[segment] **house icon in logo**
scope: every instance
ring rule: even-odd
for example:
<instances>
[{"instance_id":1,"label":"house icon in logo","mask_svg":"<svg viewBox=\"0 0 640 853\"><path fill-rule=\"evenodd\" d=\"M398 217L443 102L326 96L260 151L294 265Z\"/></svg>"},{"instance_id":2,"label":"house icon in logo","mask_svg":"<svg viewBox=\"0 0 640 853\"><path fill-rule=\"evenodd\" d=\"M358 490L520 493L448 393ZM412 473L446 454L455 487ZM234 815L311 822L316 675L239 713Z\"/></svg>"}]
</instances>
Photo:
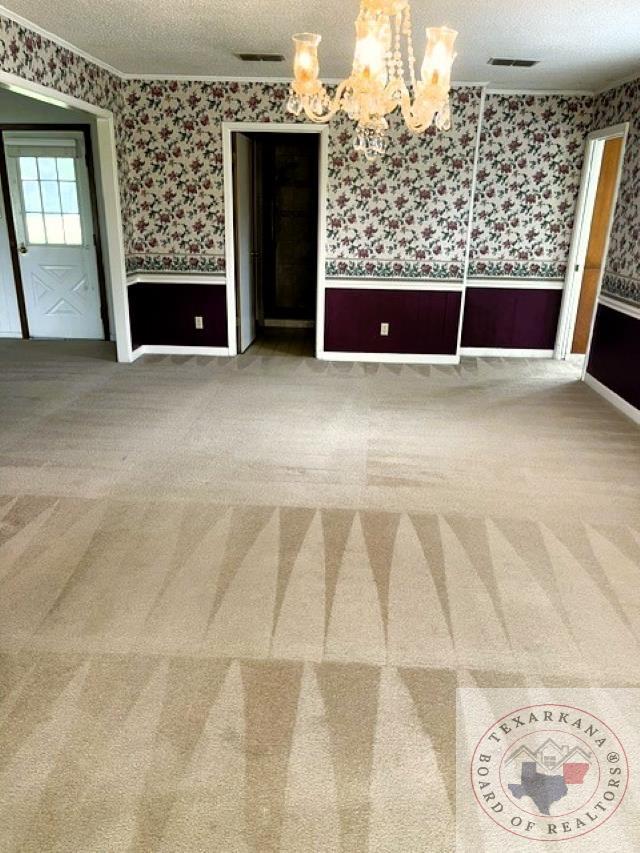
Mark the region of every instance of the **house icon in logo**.
<instances>
[{"instance_id":1,"label":"house icon in logo","mask_svg":"<svg viewBox=\"0 0 640 853\"><path fill-rule=\"evenodd\" d=\"M579 746L572 747L556 743L552 738L547 738L540 746L534 749L523 743L507 756L505 763L507 767L511 766L515 763L520 764L525 763L534 763L539 772L546 773L557 771L564 765L568 763L581 763L591 767L592 753Z\"/></svg>"}]
</instances>

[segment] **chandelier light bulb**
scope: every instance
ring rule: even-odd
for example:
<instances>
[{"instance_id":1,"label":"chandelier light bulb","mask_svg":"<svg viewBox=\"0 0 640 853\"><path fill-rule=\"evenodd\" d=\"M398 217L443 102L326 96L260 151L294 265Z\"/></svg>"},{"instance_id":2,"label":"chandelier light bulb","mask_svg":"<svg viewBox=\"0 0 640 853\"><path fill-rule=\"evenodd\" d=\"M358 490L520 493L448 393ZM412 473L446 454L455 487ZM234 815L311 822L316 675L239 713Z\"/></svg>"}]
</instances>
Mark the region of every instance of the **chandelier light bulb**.
<instances>
[{"instance_id":1,"label":"chandelier light bulb","mask_svg":"<svg viewBox=\"0 0 640 853\"><path fill-rule=\"evenodd\" d=\"M458 32L445 27L440 28L427 28L426 33L427 41L421 73L422 81L428 86L432 86L442 90L443 92L448 93L450 86L450 78L452 65L455 58L454 45Z\"/></svg>"},{"instance_id":2,"label":"chandelier light bulb","mask_svg":"<svg viewBox=\"0 0 640 853\"><path fill-rule=\"evenodd\" d=\"M370 78L379 81L382 85L386 85L387 79L387 54L391 45L391 33L384 16L372 16L360 16L356 24L356 42L352 74L356 76L360 75L364 79Z\"/></svg>"},{"instance_id":3,"label":"chandelier light bulb","mask_svg":"<svg viewBox=\"0 0 640 853\"><path fill-rule=\"evenodd\" d=\"M293 37L295 48L294 73L287 110L297 116L303 113L310 121L326 123L341 110L357 123L355 148L371 160L383 152L388 125L387 116L399 109L409 130L417 134L423 133L434 124L437 130L446 131L452 126L449 96L452 65L455 59L454 45L458 32L447 27L427 28L425 53L419 81L416 76L409 0L360 0L360 9L356 23L356 40L351 75L340 83L331 98L319 79L318 47L322 36L311 33L301 33ZM406 57L401 53L404 41Z\"/></svg>"},{"instance_id":4,"label":"chandelier light bulb","mask_svg":"<svg viewBox=\"0 0 640 853\"><path fill-rule=\"evenodd\" d=\"M296 81L304 87L307 84L312 84L317 80L319 73L318 46L321 40L321 35L310 33L302 33L293 36L293 40L295 47L294 70L294 74Z\"/></svg>"}]
</instances>

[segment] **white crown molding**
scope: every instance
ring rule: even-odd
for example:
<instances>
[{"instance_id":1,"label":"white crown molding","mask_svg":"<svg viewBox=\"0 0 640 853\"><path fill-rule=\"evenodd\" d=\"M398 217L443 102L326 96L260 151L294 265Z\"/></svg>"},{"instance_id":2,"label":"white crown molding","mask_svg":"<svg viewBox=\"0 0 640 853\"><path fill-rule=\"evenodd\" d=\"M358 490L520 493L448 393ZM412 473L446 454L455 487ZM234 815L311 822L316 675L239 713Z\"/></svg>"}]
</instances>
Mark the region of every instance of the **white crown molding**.
<instances>
[{"instance_id":1,"label":"white crown molding","mask_svg":"<svg viewBox=\"0 0 640 853\"><path fill-rule=\"evenodd\" d=\"M235 83L290 84L292 76L282 77L232 76L210 75L200 75L153 73L145 73L117 72L123 81L164 82L176 81L181 82ZM485 81L454 81L450 84L452 89L469 88L486 88L489 84ZM342 82L341 78L322 78L323 84L331 86Z\"/></svg>"},{"instance_id":2,"label":"white crown molding","mask_svg":"<svg viewBox=\"0 0 640 853\"><path fill-rule=\"evenodd\" d=\"M126 82L193 82L216 83L251 83L274 84L287 84L291 82L291 77L262 77L203 75L166 74L118 72L121 79ZM340 83L337 79L324 79L323 83L331 85Z\"/></svg>"},{"instance_id":3,"label":"white crown molding","mask_svg":"<svg viewBox=\"0 0 640 853\"><path fill-rule=\"evenodd\" d=\"M573 96L592 97L596 94L596 90L572 89L517 89L498 87L494 87L488 84L487 89L487 95L520 95L543 96Z\"/></svg>"},{"instance_id":4,"label":"white crown molding","mask_svg":"<svg viewBox=\"0 0 640 853\"><path fill-rule=\"evenodd\" d=\"M108 63L90 54L59 36L39 26L28 19L10 10L4 6L0 5L0 15L4 16L19 25L34 32L66 49L71 51L88 61L100 67L118 77L122 78L122 72Z\"/></svg>"},{"instance_id":5,"label":"white crown molding","mask_svg":"<svg viewBox=\"0 0 640 853\"><path fill-rule=\"evenodd\" d=\"M632 74L612 82L608 83L601 87L596 89L594 93L596 96L600 95L624 85L635 81L640 78L640 67L638 70Z\"/></svg>"},{"instance_id":6,"label":"white crown molding","mask_svg":"<svg viewBox=\"0 0 640 853\"><path fill-rule=\"evenodd\" d=\"M284 84L291 82L291 77L271 77L169 74L163 73L145 73L125 72L85 51L74 44L47 30L0 4L0 14L16 23L73 52L79 56L125 81L168 81L187 82ZM602 89L588 90L519 89L492 87L490 81L455 81L451 83L452 88L484 88L488 94L537 95L558 95L593 96L638 78L640 71L629 78L605 85ZM337 85L342 81L338 78L326 78L323 82L329 85Z\"/></svg>"}]
</instances>

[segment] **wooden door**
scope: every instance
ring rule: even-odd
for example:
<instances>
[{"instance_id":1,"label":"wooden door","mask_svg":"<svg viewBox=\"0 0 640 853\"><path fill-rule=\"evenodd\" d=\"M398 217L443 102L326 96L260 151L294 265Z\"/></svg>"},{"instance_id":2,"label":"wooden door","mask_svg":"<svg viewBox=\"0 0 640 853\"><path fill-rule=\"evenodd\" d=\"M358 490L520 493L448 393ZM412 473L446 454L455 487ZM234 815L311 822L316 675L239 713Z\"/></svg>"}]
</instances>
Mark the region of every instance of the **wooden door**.
<instances>
[{"instance_id":1,"label":"wooden door","mask_svg":"<svg viewBox=\"0 0 640 853\"><path fill-rule=\"evenodd\" d=\"M601 272L605 259L604 255L612 213L623 141L620 137L609 140L605 143L597 189L583 276L571 352L577 354L585 354L587 346Z\"/></svg>"}]
</instances>

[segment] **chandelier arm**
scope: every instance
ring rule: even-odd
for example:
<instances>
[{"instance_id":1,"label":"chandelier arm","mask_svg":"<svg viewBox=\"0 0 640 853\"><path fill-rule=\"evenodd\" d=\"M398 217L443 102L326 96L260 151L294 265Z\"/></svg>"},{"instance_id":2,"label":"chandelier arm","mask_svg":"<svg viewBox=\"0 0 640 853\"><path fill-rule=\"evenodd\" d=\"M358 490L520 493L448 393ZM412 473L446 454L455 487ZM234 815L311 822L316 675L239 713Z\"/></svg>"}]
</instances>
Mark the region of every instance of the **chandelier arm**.
<instances>
[{"instance_id":1,"label":"chandelier arm","mask_svg":"<svg viewBox=\"0 0 640 853\"><path fill-rule=\"evenodd\" d=\"M415 119L413 112L413 105L410 94L405 84L403 88L399 104L402 116L409 130L414 133L420 133L424 131L428 125Z\"/></svg>"},{"instance_id":2,"label":"chandelier arm","mask_svg":"<svg viewBox=\"0 0 640 853\"><path fill-rule=\"evenodd\" d=\"M424 133L432 124L435 115L447 105L447 98L440 100L433 105L433 109L430 113L428 119L419 120L415 117L414 112L415 100L412 102L410 94L405 88L400 103L401 114L409 130L413 133L418 135Z\"/></svg>"},{"instance_id":3,"label":"chandelier arm","mask_svg":"<svg viewBox=\"0 0 640 853\"><path fill-rule=\"evenodd\" d=\"M329 107L327 112L319 115L311 109L310 101L306 99L303 100L303 110L307 118L314 123L322 124L327 123L339 112L342 107L342 97L346 88L350 82L350 77L339 84L333 97L329 101Z\"/></svg>"},{"instance_id":4,"label":"chandelier arm","mask_svg":"<svg viewBox=\"0 0 640 853\"><path fill-rule=\"evenodd\" d=\"M311 122L319 124L328 123L336 114L337 110L334 110L322 115L318 115L312 111L308 103L304 103L303 108L304 114Z\"/></svg>"}]
</instances>

